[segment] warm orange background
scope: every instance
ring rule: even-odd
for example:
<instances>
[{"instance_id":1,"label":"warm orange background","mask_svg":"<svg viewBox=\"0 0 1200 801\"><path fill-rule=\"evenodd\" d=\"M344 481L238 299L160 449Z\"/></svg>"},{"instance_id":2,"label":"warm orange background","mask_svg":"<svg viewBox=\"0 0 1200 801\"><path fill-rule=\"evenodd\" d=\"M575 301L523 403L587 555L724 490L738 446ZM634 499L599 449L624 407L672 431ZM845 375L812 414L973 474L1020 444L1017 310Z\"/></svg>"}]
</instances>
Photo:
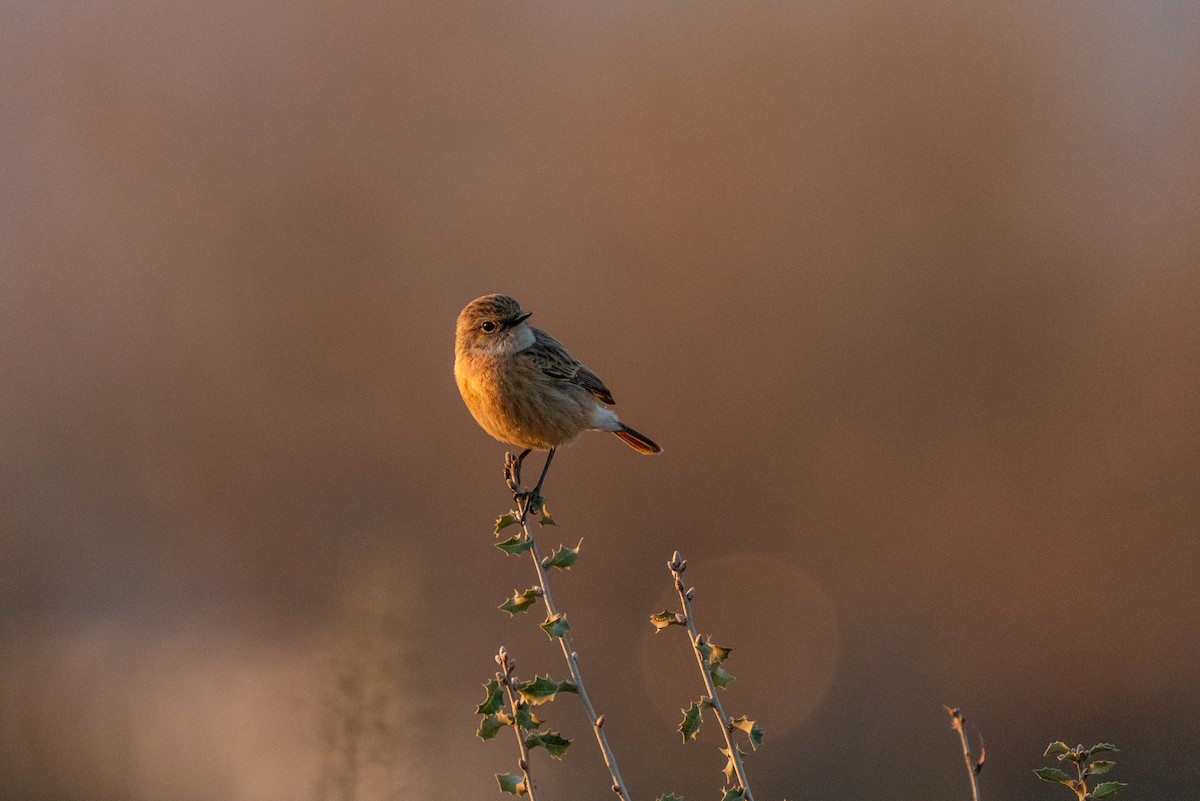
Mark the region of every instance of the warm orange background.
<instances>
[{"instance_id":1,"label":"warm orange background","mask_svg":"<svg viewBox=\"0 0 1200 801\"><path fill-rule=\"evenodd\" d=\"M598 434L559 454L546 491L559 524L546 543L585 541L580 565L553 578L627 782L639 800L673 789L693 799L717 798L721 763L712 726L685 749L673 729L699 687L678 629L653 636L646 616L670 602L665 561L677 547L690 561L701 627L734 648L727 708L760 720L768 737L747 765L758 799L967 799L966 776L941 703L961 704L987 740L983 798L1065 799L1031 775L1048 740L1119 743L1116 772L1132 800L1200 797L1200 599L1200 11L1190 3L889 2L147 3L6 3L0 24L0 797L17 800L499 799L491 774L514 769L512 737L479 742L473 713L500 643L517 655L519 673L566 672L533 618L510 620L494 607L533 570L491 548L490 520L506 508L501 447L474 426L451 378L454 315L476 294L509 292L611 385L626 419L667 448L650 460ZM572 697L545 712L576 743L563 763L533 757L545 799L609 799L603 768Z\"/></svg>"}]
</instances>

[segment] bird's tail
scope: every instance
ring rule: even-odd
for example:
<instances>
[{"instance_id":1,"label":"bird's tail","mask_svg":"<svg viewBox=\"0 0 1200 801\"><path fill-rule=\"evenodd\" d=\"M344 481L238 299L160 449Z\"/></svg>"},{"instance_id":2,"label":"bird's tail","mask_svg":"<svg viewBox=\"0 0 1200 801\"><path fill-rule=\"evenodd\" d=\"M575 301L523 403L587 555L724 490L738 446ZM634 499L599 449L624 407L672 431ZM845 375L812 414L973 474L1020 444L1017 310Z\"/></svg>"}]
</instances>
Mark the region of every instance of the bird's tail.
<instances>
[{"instance_id":1,"label":"bird's tail","mask_svg":"<svg viewBox=\"0 0 1200 801\"><path fill-rule=\"evenodd\" d=\"M619 438L631 447L640 453L649 455L660 453L663 449L651 440L623 423L620 423L620 429L613 432Z\"/></svg>"}]
</instances>

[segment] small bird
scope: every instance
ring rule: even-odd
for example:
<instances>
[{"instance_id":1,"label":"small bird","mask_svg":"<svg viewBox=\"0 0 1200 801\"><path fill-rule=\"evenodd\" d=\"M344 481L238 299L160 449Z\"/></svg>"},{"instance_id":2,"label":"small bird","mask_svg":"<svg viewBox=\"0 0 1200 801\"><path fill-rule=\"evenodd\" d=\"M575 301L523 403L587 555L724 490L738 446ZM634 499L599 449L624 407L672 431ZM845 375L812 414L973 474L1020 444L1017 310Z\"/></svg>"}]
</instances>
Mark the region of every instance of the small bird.
<instances>
[{"instance_id":1,"label":"small bird","mask_svg":"<svg viewBox=\"0 0 1200 801\"><path fill-rule=\"evenodd\" d=\"M454 374L465 404L479 425L495 439L524 448L516 463L518 477L520 464L533 449L548 450L547 459L533 496L537 497L556 448L569 442L586 430L610 431L641 454L658 454L662 450L655 442L621 422L607 404L614 404L613 396L598 376L576 359L555 338L525 323L532 313L523 311L516 299L494 293L474 299L462 311L457 319Z\"/></svg>"}]
</instances>

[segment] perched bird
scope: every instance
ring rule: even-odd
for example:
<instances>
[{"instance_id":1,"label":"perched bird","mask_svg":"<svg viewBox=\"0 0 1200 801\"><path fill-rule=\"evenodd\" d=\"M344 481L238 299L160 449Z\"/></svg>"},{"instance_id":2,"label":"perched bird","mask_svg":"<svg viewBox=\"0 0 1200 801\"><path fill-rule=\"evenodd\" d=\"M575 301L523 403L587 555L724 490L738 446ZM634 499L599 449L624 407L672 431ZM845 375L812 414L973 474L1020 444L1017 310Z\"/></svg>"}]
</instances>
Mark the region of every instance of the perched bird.
<instances>
[{"instance_id":1,"label":"perched bird","mask_svg":"<svg viewBox=\"0 0 1200 801\"><path fill-rule=\"evenodd\" d=\"M523 311L517 301L505 295L491 294L472 300L462 311L457 320L454 375L465 404L479 425L494 438L526 449L517 458L518 475L520 462L534 449L550 451L533 496L537 496L556 448L569 442L586 430L610 431L641 454L655 454L662 451L658 444L621 422L607 405L615 403L611 394L600 378L575 358L553 337L525 323L532 313Z\"/></svg>"}]
</instances>

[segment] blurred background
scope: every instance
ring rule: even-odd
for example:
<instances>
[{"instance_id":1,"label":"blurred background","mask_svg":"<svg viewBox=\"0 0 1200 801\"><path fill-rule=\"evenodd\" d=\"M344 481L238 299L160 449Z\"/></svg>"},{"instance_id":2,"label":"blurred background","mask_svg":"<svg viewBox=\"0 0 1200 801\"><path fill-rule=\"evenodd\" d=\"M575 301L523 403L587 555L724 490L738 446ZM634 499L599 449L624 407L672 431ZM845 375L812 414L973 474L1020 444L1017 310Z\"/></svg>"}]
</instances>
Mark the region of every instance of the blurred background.
<instances>
[{"instance_id":1,"label":"blurred background","mask_svg":"<svg viewBox=\"0 0 1200 801\"><path fill-rule=\"evenodd\" d=\"M532 565L494 550L491 522L510 505L501 477L503 453L462 407L452 376L454 317L473 296L505 291L609 383L622 417L666 447L651 460L598 433L559 453L545 491L560 527L541 534L546 544L585 542L578 567L553 577L556 599L574 625L585 676L634 797L717 798L723 763L711 724L685 748L674 727L702 687L679 629L654 636L647 615L673 603L665 562L676 548L689 560L700 627L734 650L725 705L767 731L747 767L758 799L969 798L958 742L941 704L959 705L986 740L983 798L1062 799L1064 791L1033 778L1048 741L1114 742L1131 799L1199 797L1200 339L1200 8L1190 3L681 2L147 3L4 2L0 15L0 798L30 800L500 799L492 774L516 770L512 736L481 742L474 710L503 643L524 675L566 672L536 613L511 620L495 606L534 580ZM606 775L578 704L568 695L543 715L576 744L559 764L536 751L532 766L546 799L610 799Z\"/></svg>"}]
</instances>

